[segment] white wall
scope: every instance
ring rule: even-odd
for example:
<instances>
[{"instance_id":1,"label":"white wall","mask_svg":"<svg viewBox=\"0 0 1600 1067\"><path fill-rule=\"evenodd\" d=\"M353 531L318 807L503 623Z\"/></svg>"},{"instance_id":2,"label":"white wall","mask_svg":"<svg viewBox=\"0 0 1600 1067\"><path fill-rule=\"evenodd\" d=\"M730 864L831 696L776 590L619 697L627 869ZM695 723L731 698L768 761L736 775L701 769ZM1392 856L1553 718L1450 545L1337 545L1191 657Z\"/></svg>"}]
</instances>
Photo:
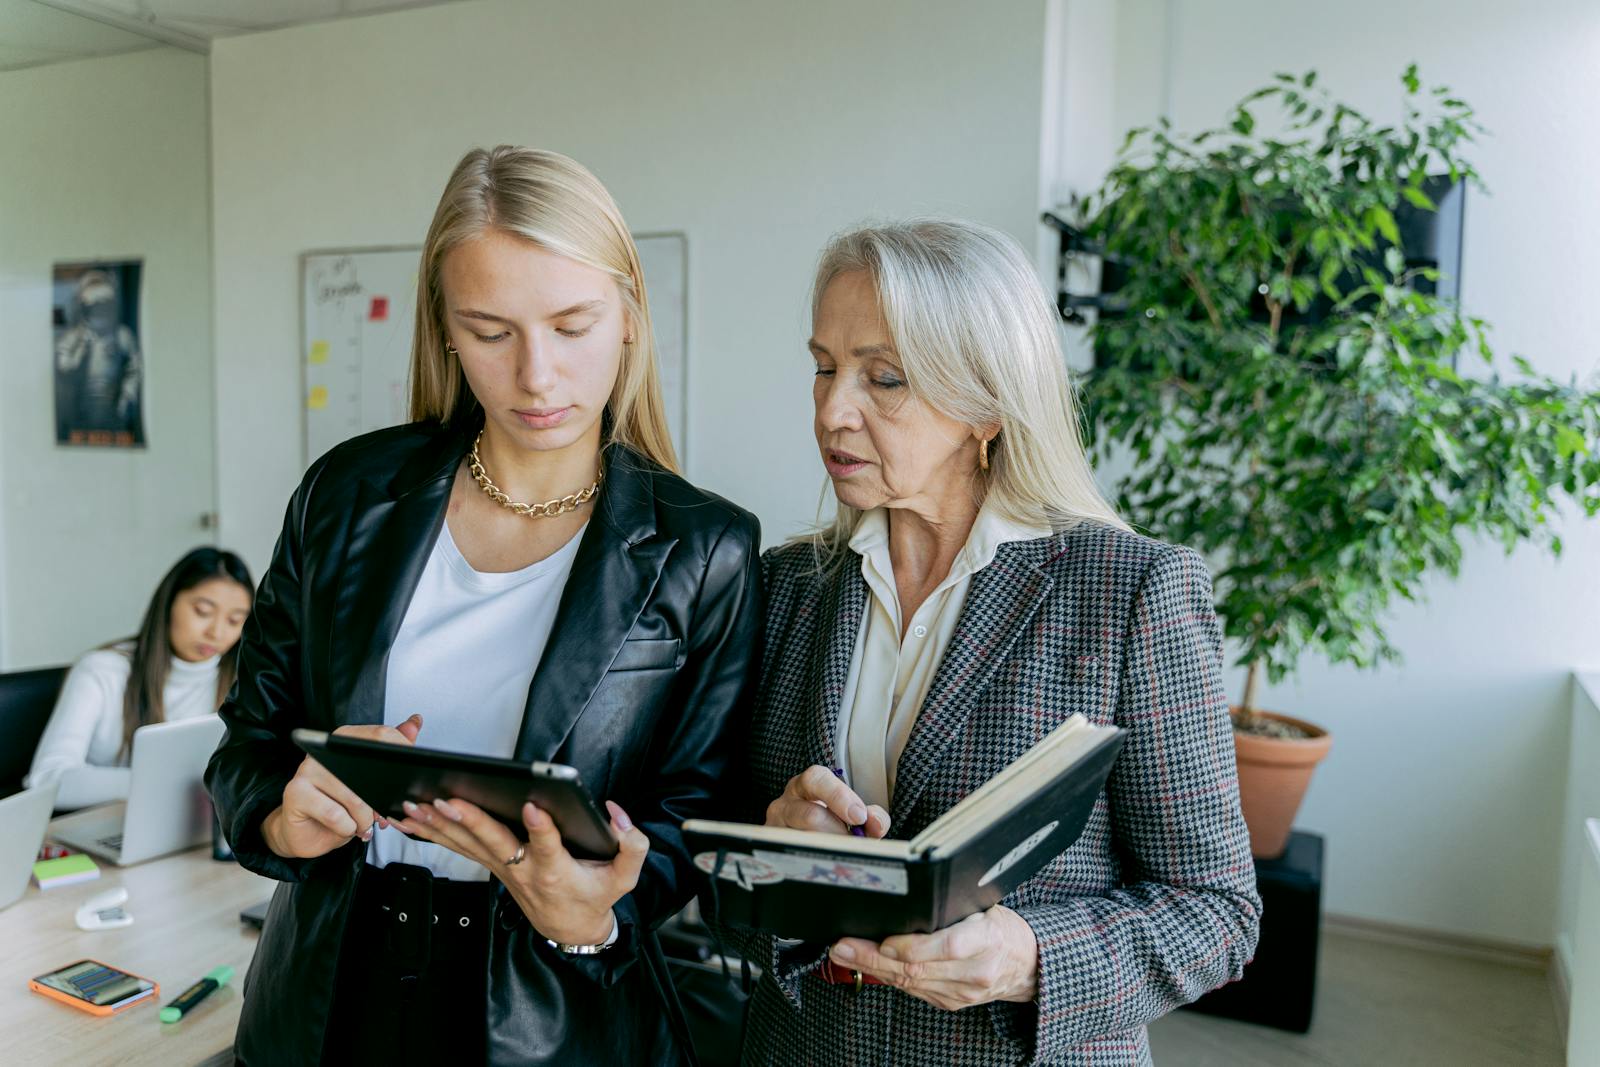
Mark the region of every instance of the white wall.
<instances>
[{"instance_id":1,"label":"white wall","mask_svg":"<svg viewBox=\"0 0 1600 1067\"><path fill-rule=\"evenodd\" d=\"M1573 678L1567 783L1559 836L1561 859L1556 950L1564 976L1573 976L1579 917L1579 891L1583 868L1590 857L1585 822L1600 818L1600 670L1577 673ZM1594 973L1600 978L1600 941L1586 950L1596 954Z\"/></svg>"},{"instance_id":2,"label":"white wall","mask_svg":"<svg viewBox=\"0 0 1600 1067\"><path fill-rule=\"evenodd\" d=\"M470 146L514 141L562 150L587 164L609 185L634 230L685 229L690 255L689 475L757 512L771 544L815 518L823 480L810 436L806 290L815 257L829 234L865 217L936 211L965 215L1003 227L1032 247L1038 191L1044 0L1011 3L698 0L661 4L599 0L580 4L471 2L219 40L212 56L220 480L223 539L263 566L302 468L297 258L306 249L420 243L442 184L459 155Z\"/></svg>"},{"instance_id":3,"label":"white wall","mask_svg":"<svg viewBox=\"0 0 1600 1067\"><path fill-rule=\"evenodd\" d=\"M1072 195L1094 187L1115 159L1121 132L1115 127L1113 81L1117 65L1113 44L1119 23L1127 17L1118 7L1117 0L1052 0L1047 9L1044 96L1040 151L1040 207L1072 222L1076 213L1069 205ZM1061 330L1069 368L1080 371L1093 365L1087 324L1063 325ZM1036 259L1040 277L1052 288L1057 283L1060 234L1053 228L1040 226ZM1073 293L1088 293L1098 289L1098 272L1087 259L1074 261L1066 282Z\"/></svg>"},{"instance_id":4,"label":"white wall","mask_svg":"<svg viewBox=\"0 0 1600 1067\"><path fill-rule=\"evenodd\" d=\"M1600 1000L1600 818L1588 818L1582 826L1583 844L1575 928L1572 933L1571 990L1566 1038L1568 1063L1574 1067L1600 1065L1600 1016L1593 1009Z\"/></svg>"},{"instance_id":5,"label":"white wall","mask_svg":"<svg viewBox=\"0 0 1600 1067\"><path fill-rule=\"evenodd\" d=\"M64 662L91 646L133 632L155 583L182 551L211 539L197 521L214 501L213 464L206 59L163 47L127 55L0 73L0 669ZM148 449L138 451L56 447L54 436L50 287L52 263L138 257L144 259L141 342L145 358L144 409Z\"/></svg>"},{"instance_id":6,"label":"white wall","mask_svg":"<svg viewBox=\"0 0 1600 1067\"><path fill-rule=\"evenodd\" d=\"M1296 682L1266 691L1263 704L1325 724L1334 732L1333 752L1314 780L1299 823L1328 835L1327 910L1441 931L1540 945L1555 941L1560 820L1567 760L1570 670L1600 657L1600 523L1563 522L1567 552L1559 564L1529 548L1505 555L1490 544L1470 546L1458 581L1430 580L1427 604L1397 610L1390 630L1406 665L1368 674L1308 661ZM1334 9L1261 0L1179 0L1154 19L1152 3L1138 3L1117 37L1120 124L1151 121L1164 99L1180 129L1222 124L1231 104L1277 71L1314 69L1343 100L1391 121L1400 117L1399 73L1414 59L1427 83L1447 83L1476 107L1491 133L1472 154L1492 193L1469 198L1462 295L1469 310L1493 323L1499 351L1524 353L1540 370L1562 377L1593 373L1600 327L1600 202L1593 194L1600 144L1592 109L1600 94L1600 7L1587 0L1553 0L1533 8L1476 0L1348 0Z\"/></svg>"}]
</instances>

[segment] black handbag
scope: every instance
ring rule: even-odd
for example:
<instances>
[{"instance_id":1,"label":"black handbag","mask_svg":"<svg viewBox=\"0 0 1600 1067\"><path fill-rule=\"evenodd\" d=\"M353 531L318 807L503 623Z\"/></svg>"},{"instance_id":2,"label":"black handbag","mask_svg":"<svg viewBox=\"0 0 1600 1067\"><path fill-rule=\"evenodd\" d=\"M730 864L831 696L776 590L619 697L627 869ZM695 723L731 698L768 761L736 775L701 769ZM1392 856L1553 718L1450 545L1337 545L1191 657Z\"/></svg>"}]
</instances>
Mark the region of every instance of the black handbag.
<instances>
[{"instance_id":1,"label":"black handbag","mask_svg":"<svg viewBox=\"0 0 1600 1067\"><path fill-rule=\"evenodd\" d=\"M694 918L691 913L677 915L657 932L649 933L645 955L669 1016L675 1038L686 1051L686 1058L695 1067L733 1067L739 1063L753 974L748 961L738 960L740 974L736 979L716 933Z\"/></svg>"}]
</instances>

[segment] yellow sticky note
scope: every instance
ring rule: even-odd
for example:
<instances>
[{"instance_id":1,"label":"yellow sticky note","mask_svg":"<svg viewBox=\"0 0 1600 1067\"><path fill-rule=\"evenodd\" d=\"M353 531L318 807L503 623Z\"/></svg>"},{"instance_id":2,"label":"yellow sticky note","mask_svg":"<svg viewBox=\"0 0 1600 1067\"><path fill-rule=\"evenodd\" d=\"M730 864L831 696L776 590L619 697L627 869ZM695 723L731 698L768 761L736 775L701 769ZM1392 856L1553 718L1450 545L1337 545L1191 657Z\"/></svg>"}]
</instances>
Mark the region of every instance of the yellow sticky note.
<instances>
[{"instance_id":1,"label":"yellow sticky note","mask_svg":"<svg viewBox=\"0 0 1600 1067\"><path fill-rule=\"evenodd\" d=\"M309 362L313 364L321 364L327 361L329 353L329 343L325 340L317 340L312 343L309 355Z\"/></svg>"},{"instance_id":2,"label":"yellow sticky note","mask_svg":"<svg viewBox=\"0 0 1600 1067\"><path fill-rule=\"evenodd\" d=\"M316 386L311 389L307 401L308 408L312 410L320 410L326 407L328 400L328 389L323 386Z\"/></svg>"}]
</instances>

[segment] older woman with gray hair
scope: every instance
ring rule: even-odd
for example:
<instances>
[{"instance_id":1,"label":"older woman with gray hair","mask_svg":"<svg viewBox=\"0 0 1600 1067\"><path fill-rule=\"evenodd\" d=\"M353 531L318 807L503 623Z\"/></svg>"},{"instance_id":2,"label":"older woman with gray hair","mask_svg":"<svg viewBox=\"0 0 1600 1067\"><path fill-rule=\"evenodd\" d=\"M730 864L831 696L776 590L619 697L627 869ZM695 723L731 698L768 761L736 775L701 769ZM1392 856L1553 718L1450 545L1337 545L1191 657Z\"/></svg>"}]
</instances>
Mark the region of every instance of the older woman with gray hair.
<instances>
[{"instance_id":1,"label":"older woman with gray hair","mask_svg":"<svg viewBox=\"0 0 1600 1067\"><path fill-rule=\"evenodd\" d=\"M1256 944L1260 906L1238 794L1210 577L1198 554L1133 534L1098 492L1081 442L1052 306L1017 242L990 228L955 221L925 220L859 229L836 238L823 253L813 291L814 435L839 505L831 526L765 554L767 639L751 730L751 775L768 825L911 838L1075 712L1126 731L1122 752L1079 840L994 907L934 933L817 944L754 935L739 939L764 967L749 1013L744 1060L762 1064L1008 1064L1149 1063L1146 1023L1240 975Z\"/></svg>"}]
</instances>

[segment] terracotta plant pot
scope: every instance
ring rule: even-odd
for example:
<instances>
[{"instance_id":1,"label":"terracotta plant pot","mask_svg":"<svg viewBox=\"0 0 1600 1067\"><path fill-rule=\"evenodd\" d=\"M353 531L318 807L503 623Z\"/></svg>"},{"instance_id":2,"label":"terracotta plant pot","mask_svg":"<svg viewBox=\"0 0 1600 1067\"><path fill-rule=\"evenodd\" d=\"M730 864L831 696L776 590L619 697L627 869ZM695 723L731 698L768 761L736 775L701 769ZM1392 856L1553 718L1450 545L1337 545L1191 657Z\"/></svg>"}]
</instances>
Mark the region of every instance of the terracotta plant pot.
<instances>
[{"instance_id":1,"label":"terracotta plant pot","mask_svg":"<svg viewBox=\"0 0 1600 1067\"><path fill-rule=\"evenodd\" d=\"M1251 842L1252 853L1258 858L1269 859L1279 857L1285 849L1290 831L1315 767L1329 753L1331 734L1309 723L1276 713L1257 711L1256 716L1280 721L1304 730L1310 735L1302 739L1285 739L1234 731L1241 803Z\"/></svg>"}]
</instances>

